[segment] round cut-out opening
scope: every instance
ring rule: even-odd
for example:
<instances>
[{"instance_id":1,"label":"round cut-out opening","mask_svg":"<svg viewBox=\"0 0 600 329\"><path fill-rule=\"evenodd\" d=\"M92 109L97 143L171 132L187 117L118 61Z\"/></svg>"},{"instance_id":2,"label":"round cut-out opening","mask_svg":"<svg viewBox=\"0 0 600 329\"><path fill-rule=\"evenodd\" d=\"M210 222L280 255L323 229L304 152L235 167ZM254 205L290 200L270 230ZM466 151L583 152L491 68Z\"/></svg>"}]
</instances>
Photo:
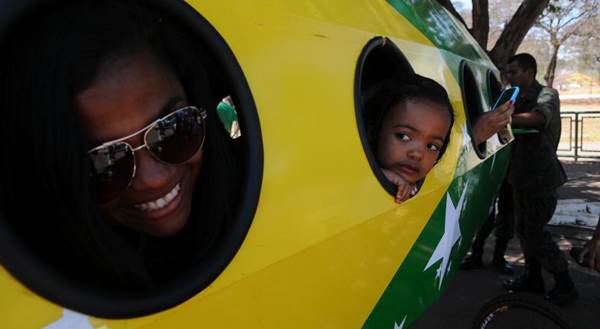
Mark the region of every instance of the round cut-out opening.
<instances>
[{"instance_id":1,"label":"round cut-out opening","mask_svg":"<svg viewBox=\"0 0 600 329\"><path fill-rule=\"evenodd\" d=\"M231 160L230 171L225 172L206 158L217 155L206 146L202 170L212 170L206 180L216 187L210 193L219 193L219 189L232 191L217 209L194 209L206 194L193 192L192 210L188 223L205 221L217 212L224 220L200 253L187 243L208 238L204 229L182 231L168 241L143 237L140 233L120 229L113 231L112 226L97 220L102 218L88 196L88 190L81 188L89 173L85 170L87 143L81 131L63 131L52 124L53 117L60 118L65 126L85 128L75 120L69 122L75 115L60 116L59 109L44 106L41 100L60 96L48 82L35 90L37 77L66 75L54 61L63 57L58 48L40 27L52 22L54 13L70 7L70 1L15 1L4 1L0 21L0 42L2 47L1 59L0 103L6 113L5 122L21 132L18 142L12 137L2 135L0 149L12 158L1 165L4 173L0 178L0 258L3 266L25 285L42 296L64 307L95 316L110 318L125 318L145 315L175 306L195 295L215 280L236 254L250 226L256 209L262 178L263 153L259 121L254 102L245 78L234 54L220 35L204 17L184 2L166 0L110 2L116 7L134 2L158 17L154 22L161 33L166 23L183 32L162 42L185 44L189 52L179 52L177 64L190 63L190 58L211 61L197 66L178 77L186 91L195 89L187 79L198 70L205 70L211 89L207 120L212 123L206 140L219 140L222 148L227 149L227 159ZM140 266L164 262L165 268L147 284L147 274L130 259L141 261ZM141 250L152 251L162 247L169 251L160 260L135 253ZM38 69L17 71L19 64L35 60ZM228 103L225 110L217 110L217 102L225 97ZM126 269L129 280L116 281ZM21 90L28 87L32 97L23 97ZM234 186L226 180L228 176L239 178ZM108 255L110 264L98 255ZM84 149L79 158L74 150ZM50 52L58 57L38 55ZM71 15L73 25L79 15Z\"/></svg>"}]
</instances>

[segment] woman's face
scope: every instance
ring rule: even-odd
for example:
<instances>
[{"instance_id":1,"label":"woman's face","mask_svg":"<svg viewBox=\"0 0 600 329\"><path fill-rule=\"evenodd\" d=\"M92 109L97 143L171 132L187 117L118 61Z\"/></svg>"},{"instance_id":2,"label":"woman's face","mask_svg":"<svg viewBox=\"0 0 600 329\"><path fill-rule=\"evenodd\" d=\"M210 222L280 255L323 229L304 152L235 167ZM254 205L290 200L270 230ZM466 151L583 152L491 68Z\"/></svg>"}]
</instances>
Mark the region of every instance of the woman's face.
<instances>
[{"instance_id":1,"label":"woman's face","mask_svg":"<svg viewBox=\"0 0 600 329\"><path fill-rule=\"evenodd\" d=\"M188 105L184 89L173 73L163 65L151 53L141 52L103 64L95 81L86 89L77 96L77 106L90 139L96 145L126 136L143 128L155 120L184 105ZM180 165L169 165L159 162L149 154L146 148L135 152L136 172L131 185L114 200L100 206L102 213L110 220L146 234L163 237L174 235L184 227L188 220L191 210L193 188L201 169L203 151L199 150L189 161ZM143 144L143 134L139 134L126 141L134 148Z\"/></svg>"}]
</instances>

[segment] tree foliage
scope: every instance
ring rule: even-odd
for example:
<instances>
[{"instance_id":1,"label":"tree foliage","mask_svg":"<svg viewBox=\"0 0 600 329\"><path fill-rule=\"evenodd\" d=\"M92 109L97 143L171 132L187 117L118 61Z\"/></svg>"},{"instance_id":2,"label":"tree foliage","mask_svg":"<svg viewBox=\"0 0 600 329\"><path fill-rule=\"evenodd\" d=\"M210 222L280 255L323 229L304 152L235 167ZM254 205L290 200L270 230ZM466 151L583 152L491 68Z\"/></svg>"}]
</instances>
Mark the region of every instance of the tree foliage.
<instances>
[{"instance_id":1,"label":"tree foliage","mask_svg":"<svg viewBox=\"0 0 600 329\"><path fill-rule=\"evenodd\" d=\"M593 22L598 15L598 11L600 7L600 0L582 0L578 1L566 0L551 0L541 15L536 22L536 26L546 33L551 47L550 61L547 67L544 78L548 86L552 86L554 82L556 69L558 60L558 53L561 47L569 39L574 36L583 36L592 37L596 29L586 23Z\"/></svg>"}]
</instances>

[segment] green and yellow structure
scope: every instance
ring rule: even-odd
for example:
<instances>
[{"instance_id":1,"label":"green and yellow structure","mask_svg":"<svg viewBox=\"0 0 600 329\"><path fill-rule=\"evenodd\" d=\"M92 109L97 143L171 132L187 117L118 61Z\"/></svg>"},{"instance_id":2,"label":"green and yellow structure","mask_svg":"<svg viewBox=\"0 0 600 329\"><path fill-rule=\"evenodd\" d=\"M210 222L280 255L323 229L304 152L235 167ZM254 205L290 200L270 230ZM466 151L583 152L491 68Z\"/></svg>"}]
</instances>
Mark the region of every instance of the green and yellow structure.
<instances>
[{"instance_id":1,"label":"green and yellow structure","mask_svg":"<svg viewBox=\"0 0 600 329\"><path fill-rule=\"evenodd\" d=\"M170 0L166 7L205 21L222 42L245 81L236 98L249 98L253 105L245 109L243 101L237 102L243 136L257 140L249 157L259 164L250 183L256 194L249 211L250 221L238 248L224 269L206 287L174 305L132 316L105 316L77 308L77 302L63 304L58 300L35 292L17 276L0 266L0 328L103 328L107 329L202 328L409 328L443 293L470 245L472 237L487 216L507 168L509 146L494 136L483 146L473 145L470 128L478 113L489 111L498 85L499 72L461 24L433 0L296 0L191 0L186 3ZM418 194L398 206L373 167L361 131L360 107L362 74L380 69L383 75L410 70L438 81L447 89L456 116L447 152L426 178ZM385 49L391 44L395 50L371 59L369 49ZM0 11L5 11L12 1L0 1ZM244 116L251 107L255 114Z\"/></svg>"}]
</instances>

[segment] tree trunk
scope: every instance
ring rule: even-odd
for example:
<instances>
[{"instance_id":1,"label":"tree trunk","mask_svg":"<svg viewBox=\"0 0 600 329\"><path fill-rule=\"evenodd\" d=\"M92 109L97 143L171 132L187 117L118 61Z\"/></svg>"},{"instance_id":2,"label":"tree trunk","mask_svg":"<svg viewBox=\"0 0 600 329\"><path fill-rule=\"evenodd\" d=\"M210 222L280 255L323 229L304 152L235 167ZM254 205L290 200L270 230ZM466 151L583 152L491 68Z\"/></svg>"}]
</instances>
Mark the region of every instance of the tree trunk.
<instances>
[{"instance_id":1,"label":"tree trunk","mask_svg":"<svg viewBox=\"0 0 600 329\"><path fill-rule=\"evenodd\" d=\"M560 46L560 44L554 44L551 58L544 77L547 86L549 87L553 87L553 84L555 76L555 72L557 64L557 56Z\"/></svg>"},{"instance_id":2,"label":"tree trunk","mask_svg":"<svg viewBox=\"0 0 600 329\"><path fill-rule=\"evenodd\" d=\"M523 0L517 11L505 27L495 45L488 53L492 61L499 67L504 66L510 56L514 55L527 33L536 21L548 4L550 0ZM472 0L473 8L473 27L468 30L484 50L487 50L487 44L489 36L489 21L488 0ZM467 28L465 21L453 6L450 0L437 0L438 3L445 8L463 24Z\"/></svg>"},{"instance_id":3,"label":"tree trunk","mask_svg":"<svg viewBox=\"0 0 600 329\"><path fill-rule=\"evenodd\" d=\"M474 38L484 50L487 50L487 46L489 34L489 19L488 0L472 0L472 19L473 25L470 31Z\"/></svg>"},{"instance_id":4,"label":"tree trunk","mask_svg":"<svg viewBox=\"0 0 600 329\"><path fill-rule=\"evenodd\" d=\"M515 54L515 53L525 36L536 20L548 4L549 0L524 0L510 21L505 27L495 45L489 53L491 60L499 67L505 65L509 57Z\"/></svg>"}]
</instances>

